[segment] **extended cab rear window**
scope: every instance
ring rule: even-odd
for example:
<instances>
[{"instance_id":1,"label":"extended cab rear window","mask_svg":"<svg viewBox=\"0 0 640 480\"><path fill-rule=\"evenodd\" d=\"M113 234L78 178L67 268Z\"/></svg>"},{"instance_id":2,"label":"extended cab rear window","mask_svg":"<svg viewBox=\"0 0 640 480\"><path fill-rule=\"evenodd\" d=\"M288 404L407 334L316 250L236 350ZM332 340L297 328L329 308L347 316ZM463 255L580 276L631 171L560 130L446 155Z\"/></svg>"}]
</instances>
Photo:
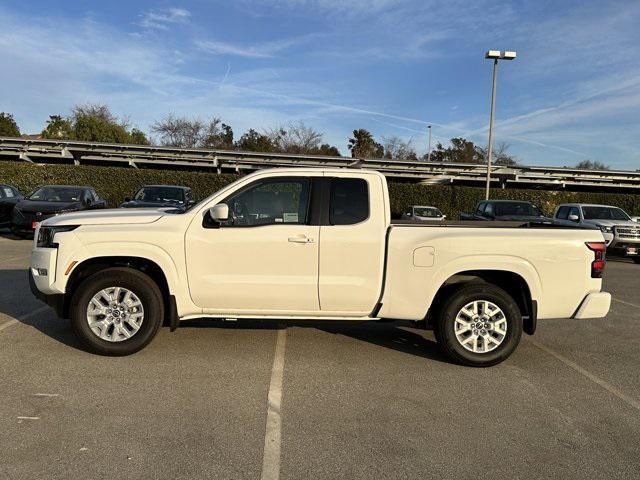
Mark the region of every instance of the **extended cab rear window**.
<instances>
[{"instance_id":1,"label":"extended cab rear window","mask_svg":"<svg viewBox=\"0 0 640 480\"><path fill-rule=\"evenodd\" d=\"M350 225L362 222L369 217L369 198L367 182L363 179L343 178L334 178L331 185L330 206L329 220L331 225Z\"/></svg>"}]
</instances>

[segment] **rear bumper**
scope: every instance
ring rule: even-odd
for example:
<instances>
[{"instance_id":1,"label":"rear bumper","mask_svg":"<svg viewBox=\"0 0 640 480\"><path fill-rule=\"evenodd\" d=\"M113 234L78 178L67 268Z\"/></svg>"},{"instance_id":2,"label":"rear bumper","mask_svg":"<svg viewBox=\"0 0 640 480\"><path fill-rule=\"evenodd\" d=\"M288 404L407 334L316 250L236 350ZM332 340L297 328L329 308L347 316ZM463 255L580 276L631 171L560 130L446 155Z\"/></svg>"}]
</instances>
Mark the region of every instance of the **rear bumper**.
<instances>
[{"instance_id":1,"label":"rear bumper","mask_svg":"<svg viewBox=\"0 0 640 480\"><path fill-rule=\"evenodd\" d=\"M582 302L573 317L573 318L578 319L601 318L606 316L610 309L611 297L610 293L606 292L599 292L597 293L592 293L587 295Z\"/></svg>"}]
</instances>

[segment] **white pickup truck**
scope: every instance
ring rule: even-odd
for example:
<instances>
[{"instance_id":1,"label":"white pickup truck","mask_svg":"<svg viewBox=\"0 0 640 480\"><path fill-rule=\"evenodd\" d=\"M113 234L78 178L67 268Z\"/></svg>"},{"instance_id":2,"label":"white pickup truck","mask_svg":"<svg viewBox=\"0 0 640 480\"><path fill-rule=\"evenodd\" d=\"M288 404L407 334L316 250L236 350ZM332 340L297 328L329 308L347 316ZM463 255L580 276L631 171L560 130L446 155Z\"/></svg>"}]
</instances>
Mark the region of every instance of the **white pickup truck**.
<instances>
[{"instance_id":1,"label":"white pickup truck","mask_svg":"<svg viewBox=\"0 0 640 480\"><path fill-rule=\"evenodd\" d=\"M297 168L261 171L244 177L185 211L122 209L67 214L45 220L37 229L31 256L30 281L34 295L55 307L59 317L70 318L73 329L92 351L108 355L126 355L140 350L151 341L165 320L174 330L180 320L205 317L346 320L404 319L433 329L444 352L455 361L472 366L489 366L505 360L518 345L522 332L534 334L537 318L603 318L610 308L610 295L601 291L605 247L601 231L503 222L392 222L385 176L374 171L362 170Z\"/></svg>"}]
</instances>

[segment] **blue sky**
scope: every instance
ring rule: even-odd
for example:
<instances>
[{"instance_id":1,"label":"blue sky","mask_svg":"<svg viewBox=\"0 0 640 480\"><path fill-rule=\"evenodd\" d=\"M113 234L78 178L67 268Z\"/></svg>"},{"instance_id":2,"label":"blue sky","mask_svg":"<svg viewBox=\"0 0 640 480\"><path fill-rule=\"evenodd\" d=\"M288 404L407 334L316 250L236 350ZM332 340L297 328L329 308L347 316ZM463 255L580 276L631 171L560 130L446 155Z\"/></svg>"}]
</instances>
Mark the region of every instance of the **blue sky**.
<instances>
[{"instance_id":1,"label":"blue sky","mask_svg":"<svg viewBox=\"0 0 640 480\"><path fill-rule=\"evenodd\" d=\"M462 135L480 144L486 143L492 65L483 57L487 48L517 50L518 59L500 64L495 140L510 143L510 151L524 163L538 165L572 165L583 159L601 160L619 169L640 169L640 1L537 1L522 2L399 0L193 0L188 2L116 0L106 2L21 0L0 3L0 54L2 61L0 109L14 114L23 132L40 132L49 114L67 114L74 104L102 102L143 130L167 113L205 118L216 116L233 126L237 138L246 128L266 129L299 120L324 132L324 139L348 155L347 139L354 128L367 128L377 137L397 135L412 141L419 154L426 150L426 124L433 124L434 142Z\"/></svg>"}]
</instances>

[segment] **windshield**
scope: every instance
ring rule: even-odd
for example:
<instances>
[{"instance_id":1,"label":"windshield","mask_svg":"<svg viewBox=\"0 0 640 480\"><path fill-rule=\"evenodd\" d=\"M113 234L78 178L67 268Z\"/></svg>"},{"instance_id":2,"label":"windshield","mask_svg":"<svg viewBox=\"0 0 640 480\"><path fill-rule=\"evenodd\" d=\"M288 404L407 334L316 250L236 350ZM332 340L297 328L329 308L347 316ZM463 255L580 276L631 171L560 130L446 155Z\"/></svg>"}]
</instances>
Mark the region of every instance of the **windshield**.
<instances>
[{"instance_id":1,"label":"windshield","mask_svg":"<svg viewBox=\"0 0 640 480\"><path fill-rule=\"evenodd\" d=\"M428 207L414 207L414 214L415 216L424 217L429 217L433 218L442 217L442 215L441 211L436 208Z\"/></svg>"},{"instance_id":2,"label":"windshield","mask_svg":"<svg viewBox=\"0 0 640 480\"><path fill-rule=\"evenodd\" d=\"M43 187L38 189L27 198L31 200L54 202L79 202L83 191L82 189L76 188L60 187L53 186L49 187Z\"/></svg>"},{"instance_id":3,"label":"windshield","mask_svg":"<svg viewBox=\"0 0 640 480\"><path fill-rule=\"evenodd\" d=\"M541 211L535 206L526 202L500 202L494 204L494 214L497 216L542 216Z\"/></svg>"},{"instance_id":4,"label":"windshield","mask_svg":"<svg viewBox=\"0 0 640 480\"><path fill-rule=\"evenodd\" d=\"M629 216L620 208L610 207L591 206L582 208L584 218L588 220L631 220Z\"/></svg>"},{"instance_id":5,"label":"windshield","mask_svg":"<svg viewBox=\"0 0 640 480\"><path fill-rule=\"evenodd\" d=\"M159 202L166 201L182 203L184 202L184 191L178 188L164 187L144 187L137 192L134 198L136 200L154 202Z\"/></svg>"}]
</instances>

